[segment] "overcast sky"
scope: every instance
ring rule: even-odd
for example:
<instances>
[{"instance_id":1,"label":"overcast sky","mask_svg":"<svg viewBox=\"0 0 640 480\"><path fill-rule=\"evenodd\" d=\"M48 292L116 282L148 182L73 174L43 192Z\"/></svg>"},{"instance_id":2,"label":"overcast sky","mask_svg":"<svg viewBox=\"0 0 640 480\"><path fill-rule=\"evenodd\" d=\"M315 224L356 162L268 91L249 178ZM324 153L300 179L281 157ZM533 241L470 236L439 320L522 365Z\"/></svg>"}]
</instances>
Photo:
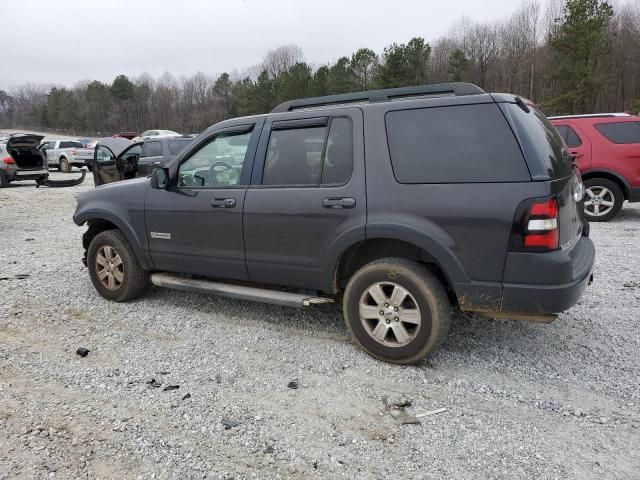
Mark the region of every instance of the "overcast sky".
<instances>
[{"instance_id":1,"label":"overcast sky","mask_svg":"<svg viewBox=\"0 0 640 480\"><path fill-rule=\"evenodd\" d=\"M52 83L68 85L87 79L110 81L119 73L134 77L146 71L156 78L166 70L178 77L201 71L208 74L239 71L260 62L266 51L284 44L295 43L303 49L307 62L316 65L334 61L342 55L349 55L362 46L379 52L393 42L402 43L417 35L431 41L445 33L462 15L478 21L504 18L519 6L517 0L316 0L200 0L101 0L0 0L2 27L0 46L0 87L5 89L24 83Z\"/></svg>"}]
</instances>

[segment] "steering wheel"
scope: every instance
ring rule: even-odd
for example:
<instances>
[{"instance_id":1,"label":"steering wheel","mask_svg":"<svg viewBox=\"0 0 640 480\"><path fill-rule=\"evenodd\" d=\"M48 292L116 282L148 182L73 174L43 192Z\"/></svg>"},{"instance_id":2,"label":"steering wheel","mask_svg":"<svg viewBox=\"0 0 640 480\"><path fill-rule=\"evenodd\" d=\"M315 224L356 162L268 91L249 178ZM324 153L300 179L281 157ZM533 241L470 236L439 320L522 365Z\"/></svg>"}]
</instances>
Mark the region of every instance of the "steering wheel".
<instances>
[{"instance_id":1,"label":"steering wheel","mask_svg":"<svg viewBox=\"0 0 640 480\"><path fill-rule=\"evenodd\" d=\"M212 164L209 168L209 175L210 181L216 180L215 184L220 182L217 181L217 174L227 171L233 170L232 166L226 163L221 161L217 161Z\"/></svg>"}]
</instances>

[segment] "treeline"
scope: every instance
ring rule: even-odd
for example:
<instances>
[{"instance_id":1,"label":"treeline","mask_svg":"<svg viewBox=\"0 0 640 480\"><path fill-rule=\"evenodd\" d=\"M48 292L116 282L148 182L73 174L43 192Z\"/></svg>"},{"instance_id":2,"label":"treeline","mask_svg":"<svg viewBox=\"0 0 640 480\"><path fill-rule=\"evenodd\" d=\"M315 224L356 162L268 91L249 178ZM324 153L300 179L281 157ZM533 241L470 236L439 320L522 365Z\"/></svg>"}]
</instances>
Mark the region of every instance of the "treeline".
<instances>
[{"instance_id":1,"label":"treeline","mask_svg":"<svg viewBox=\"0 0 640 480\"><path fill-rule=\"evenodd\" d=\"M261 64L249 68L241 75L224 73L216 77L201 73L177 80L168 72L156 80L146 74L132 79L120 74L111 84L94 81L68 88L57 86L25 85L8 92L0 91L0 127L56 128L92 135L153 128L165 128L187 133L195 133L220 120L233 116L267 112L280 102L291 99L371 89L453 81L472 81L487 90L515 93L533 99L549 114L574 114L607 111L640 111L640 0L633 0L615 8L604 0L550 0L543 11L536 0L525 0L512 16L497 22L481 23L465 18L452 27L447 35L431 43L416 37L406 43L389 45L382 53L363 48L330 64L317 66L306 62L300 47L287 45L268 52Z\"/></svg>"}]
</instances>

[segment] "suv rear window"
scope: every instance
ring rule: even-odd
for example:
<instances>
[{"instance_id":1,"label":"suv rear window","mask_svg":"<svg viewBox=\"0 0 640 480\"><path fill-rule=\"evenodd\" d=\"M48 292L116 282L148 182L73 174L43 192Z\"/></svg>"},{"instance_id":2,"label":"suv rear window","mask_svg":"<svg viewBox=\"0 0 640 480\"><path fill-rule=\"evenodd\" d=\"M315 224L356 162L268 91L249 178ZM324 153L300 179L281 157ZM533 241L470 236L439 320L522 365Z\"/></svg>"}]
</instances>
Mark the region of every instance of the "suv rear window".
<instances>
[{"instance_id":1,"label":"suv rear window","mask_svg":"<svg viewBox=\"0 0 640 480\"><path fill-rule=\"evenodd\" d=\"M181 139L179 140L168 140L168 145L169 155L178 155L185 147L191 143L192 139Z\"/></svg>"},{"instance_id":2,"label":"suv rear window","mask_svg":"<svg viewBox=\"0 0 640 480\"><path fill-rule=\"evenodd\" d=\"M594 125L597 130L606 138L611 142L617 144L633 144L640 143L640 122L618 122L614 123L602 123Z\"/></svg>"},{"instance_id":3,"label":"suv rear window","mask_svg":"<svg viewBox=\"0 0 640 480\"><path fill-rule=\"evenodd\" d=\"M515 103L499 103L501 108L513 126L523 151L533 180L543 180L563 178L573 175L574 171L572 158L566 148L562 138L556 129L539 109L533 106L529 107L528 113Z\"/></svg>"},{"instance_id":4,"label":"suv rear window","mask_svg":"<svg viewBox=\"0 0 640 480\"><path fill-rule=\"evenodd\" d=\"M454 183L507 182L530 181L530 176L520 148L503 115L495 104L438 107L387 112L386 121L389 148L393 170L397 181L401 183Z\"/></svg>"},{"instance_id":5,"label":"suv rear window","mask_svg":"<svg viewBox=\"0 0 640 480\"><path fill-rule=\"evenodd\" d=\"M62 141L59 148L83 148L82 144L80 142L70 141Z\"/></svg>"}]
</instances>

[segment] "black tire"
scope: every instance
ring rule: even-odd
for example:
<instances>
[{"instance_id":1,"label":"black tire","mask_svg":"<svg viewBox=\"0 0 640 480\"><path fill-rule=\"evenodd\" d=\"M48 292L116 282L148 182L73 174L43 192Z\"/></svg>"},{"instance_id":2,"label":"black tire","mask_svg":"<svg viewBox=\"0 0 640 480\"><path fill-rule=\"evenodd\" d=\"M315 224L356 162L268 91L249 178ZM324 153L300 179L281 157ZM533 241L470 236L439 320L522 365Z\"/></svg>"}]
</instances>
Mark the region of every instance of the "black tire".
<instances>
[{"instance_id":1,"label":"black tire","mask_svg":"<svg viewBox=\"0 0 640 480\"><path fill-rule=\"evenodd\" d=\"M64 157L62 157L59 161L59 171L66 173L70 173L72 171L72 167L68 160Z\"/></svg>"},{"instance_id":2,"label":"black tire","mask_svg":"<svg viewBox=\"0 0 640 480\"><path fill-rule=\"evenodd\" d=\"M140 296L147 288L149 284L149 272L143 269L138 261L132 248L120 230L107 230L96 235L91 242L87 254L87 265L92 283L100 295L109 300L117 302L124 302L132 300ZM97 260L98 252L104 247L110 247L116 251L122 262L122 268L123 280L115 289L111 289L104 285L99 277Z\"/></svg>"},{"instance_id":3,"label":"black tire","mask_svg":"<svg viewBox=\"0 0 640 480\"><path fill-rule=\"evenodd\" d=\"M588 221L593 222L605 222L610 220L616 216L622 208L624 201L624 197L621 187L615 182L605 178L592 178L584 181L585 193L584 202L585 200L585 216ZM591 189L599 192L606 188L610 193L610 197L607 193L607 198L613 198L613 206L610 210L603 214L595 215L595 207L588 205L588 202L592 200L587 191Z\"/></svg>"},{"instance_id":4,"label":"black tire","mask_svg":"<svg viewBox=\"0 0 640 480\"><path fill-rule=\"evenodd\" d=\"M384 258L365 265L352 276L345 291L343 301L343 312L346 324L356 345L372 356L383 361L400 364L411 364L422 360L442 342L448 332L450 321L450 303L444 287L437 277L421 264L404 258ZM421 321L419 328L413 330L413 337L405 344L393 344L395 333L389 333L389 328L393 328L392 317L387 335L384 340L388 345L376 340L369 331L378 323L382 324L383 320L362 320L360 316L360 301L367 297L369 288L378 283L384 284L383 288L394 288L391 284L399 286L408 292L410 304L415 302L419 310ZM412 325L402 323L406 328ZM400 310L405 310L401 305ZM389 320L384 321L389 324Z\"/></svg>"},{"instance_id":5,"label":"black tire","mask_svg":"<svg viewBox=\"0 0 640 480\"><path fill-rule=\"evenodd\" d=\"M0 188L4 188L8 186L10 182L9 178L8 177L4 172L0 172Z\"/></svg>"}]
</instances>

